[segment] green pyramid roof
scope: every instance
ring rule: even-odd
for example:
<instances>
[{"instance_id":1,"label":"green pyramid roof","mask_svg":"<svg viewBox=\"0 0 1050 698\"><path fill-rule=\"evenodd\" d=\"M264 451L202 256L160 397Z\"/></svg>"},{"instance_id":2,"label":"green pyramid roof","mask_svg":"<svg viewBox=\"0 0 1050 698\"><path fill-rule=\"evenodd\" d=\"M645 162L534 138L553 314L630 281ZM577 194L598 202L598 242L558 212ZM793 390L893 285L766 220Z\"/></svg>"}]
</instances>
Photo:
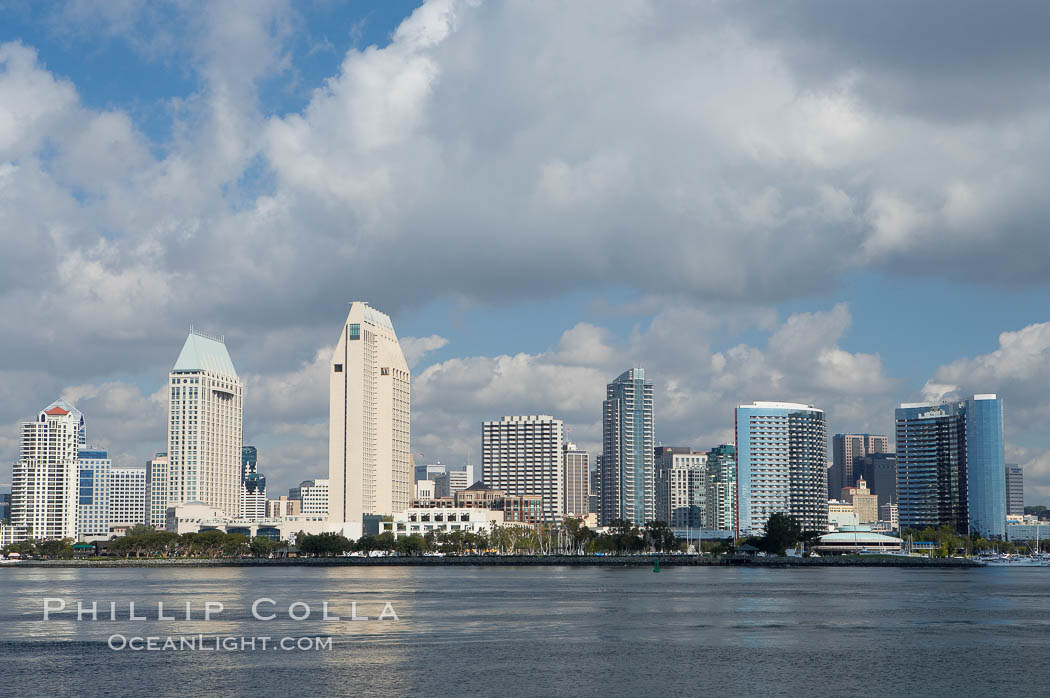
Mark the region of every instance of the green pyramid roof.
<instances>
[{"instance_id":1,"label":"green pyramid roof","mask_svg":"<svg viewBox=\"0 0 1050 698\"><path fill-rule=\"evenodd\" d=\"M231 378L238 378L237 374L227 349L223 341L202 334L196 331L191 330L172 370L177 371L208 371Z\"/></svg>"}]
</instances>

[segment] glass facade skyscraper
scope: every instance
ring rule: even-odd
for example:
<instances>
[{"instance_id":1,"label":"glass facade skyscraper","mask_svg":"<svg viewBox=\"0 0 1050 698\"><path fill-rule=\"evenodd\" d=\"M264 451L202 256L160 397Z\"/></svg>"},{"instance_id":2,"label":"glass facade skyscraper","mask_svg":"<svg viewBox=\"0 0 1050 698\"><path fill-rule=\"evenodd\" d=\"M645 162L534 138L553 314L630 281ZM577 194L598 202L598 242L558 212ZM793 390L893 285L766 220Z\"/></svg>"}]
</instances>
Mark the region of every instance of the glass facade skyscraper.
<instances>
[{"instance_id":1,"label":"glass facade skyscraper","mask_svg":"<svg viewBox=\"0 0 1050 698\"><path fill-rule=\"evenodd\" d=\"M897 453L897 486L900 526L913 528L947 525L963 535L973 531L987 538L1002 538L1005 534L1006 504L1002 401L993 394L979 394L968 400L939 403L905 403L895 410Z\"/></svg>"},{"instance_id":2,"label":"glass facade skyscraper","mask_svg":"<svg viewBox=\"0 0 1050 698\"><path fill-rule=\"evenodd\" d=\"M810 405L780 402L757 402L736 407L736 440L738 491L738 535L763 535L768 518L775 513L788 513L801 524L803 531L826 532L828 517L827 490L827 434L824 412Z\"/></svg>"},{"instance_id":3,"label":"glass facade skyscraper","mask_svg":"<svg viewBox=\"0 0 1050 698\"><path fill-rule=\"evenodd\" d=\"M619 376L607 386L607 395L603 405L603 449L599 477L599 523L606 526L619 518L641 525L656 515L655 486L653 384L645 379L643 368L632 368Z\"/></svg>"}]
</instances>

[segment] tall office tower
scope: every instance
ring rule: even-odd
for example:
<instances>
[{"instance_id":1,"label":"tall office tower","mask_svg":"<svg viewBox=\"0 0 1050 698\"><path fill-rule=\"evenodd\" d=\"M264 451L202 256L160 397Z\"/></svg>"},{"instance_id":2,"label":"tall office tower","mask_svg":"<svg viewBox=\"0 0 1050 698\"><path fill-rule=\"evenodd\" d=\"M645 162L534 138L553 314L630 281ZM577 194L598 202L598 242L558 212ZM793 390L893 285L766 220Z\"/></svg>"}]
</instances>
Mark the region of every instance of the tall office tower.
<instances>
[{"instance_id":1,"label":"tall office tower","mask_svg":"<svg viewBox=\"0 0 1050 698\"><path fill-rule=\"evenodd\" d=\"M301 482L298 488L290 490L289 499L296 498L301 502L300 511L303 515L317 515L330 516L330 481L326 479L316 479ZM293 491L299 497L292 497Z\"/></svg>"},{"instance_id":2,"label":"tall office tower","mask_svg":"<svg viewBox=\"0 0 1050 698\"><path fill-rule=\"evenodd\" d=\"M500 420L484 422L482 428L482 480L488 488L499 490L514 496L536 495L541 497L543 521L560 521L564 515L564 481L562 463L564 436L563 421L548 415L506 416Z\"/></svg>"},{"instance_id":3,"label":"tall office tower","mask_svg":"<svg viewBox=\"0 0 1050 698\"><path fill-rule=\"evenodd\" d=\"M144 524L146 519L146 468L114 467L109 470L107 501L107 516L110 530Z\"/></svg>"},{"instance_id":4,"label":"tall office tower","mask_svg":"<svg viewBox=\"0 0 1050 698\"><path fill-rule=\"evenodd\" d=\"M259 474L257 464L258 456L256 446L242 446L242 459L239 516L244 519L257 520L265 517L267 504L265 475Z\"/></svg>"},{"instance_id":5,"label":"tall office tower","mask_svg":"<svg viewBox=\"0 0 1050 698\"><path fill-rule=\"evenodd\" d=\"M565 515L584 516L589 512L588 494L589 490L589 456L587 451L579 450L575 444L570 442L565 444L563 448L563 466L564 498L563 511Z\"/></svg>"},{"instance_id":6,"label":"tall office tower","mask_svg":"<svg viewBox=\"0 0 1050 698\"><path fill-rule=\"evenodd\" d=\"M169 474L167 483L151 476L151 496L163 503L164 508L190 501L200 501L233 517L238 516L242 460L243 385L237 374L222 337L212 337L192 329L169 375L168 468Z\"/></svg>"},{"instance_id":7,"label":"tall office tower","mask_svg":"<svg viewBox=\"0 0 1050 698\"><path fill-rule=\"evenodd\" d=\"M1005 468L1005 482L1007 501L1007 515L1024 515L1023 470L1018 464L1007 464Z\"/></svg>"},{"instance_id":8,"label":"tall office tower","mask_svg":"<svg viewBox=\"0 0 1050 698\"><path fill-rule=\"evenodd\" d=\"M77 539L81 540L90 536L108 536L110 531L109 510L109 492L112 463L105 450L93 449L81 449L78 453L78 514Z\"/></svg>"},{"instance_id":9,"label":"tall office tower","mask_svg":"<svg viewBox=\"0 0 1050 698\"><path fill-rule=\"evenodd\" d=\"M11 496L10 492L0 492L0 522L10 522L11 510Z\"/></svg>"},{"instance_id":10,"label":"tall office tower","mask_svg":"<svg viewBox=\"0 0 1050 698\"><path fill-rule=\"evenodd\" d=\"M900 526L915 528L949 525L962 535L974 531L986 538L1002 538L1005 534L1006 500L1002 402L993 394L978 394L967 400L938 403L905 403L895 410L897 454L897 486Z\"/></svg>"},{"instance_id":11,"label":"tall office tower","mask_svg":"<svg viewBox=\"0 0 1050 698\"><path fill-rule=\"evenodd\" d=\"M828 472L828 499L834 499L838 497L842 488L854 486L859 476L854 472L856 459L873 454L889 452L889 446L888 437L884 435L862 434L835 434L832 439L832 465Z\"/></svg>"},{"instance_id":12,"label":"tall office tower","mask_svg":"<svg viewBox=\"0 0 1050 698\"><path fill-rule=\"evenodd\" d=\"M654 453L654 462L656 471L654 520L664 521L673 528L701 528L703 524L705 500L707 453L694 453L689 447L673 447L657 446Z\"/></svg>"},{"instance_id":13,"label":"tall office tower","mask_svg":"<svg viewBox=\"0 0 1050 698\"><path fill-rule=\"evenodd\" d=\"M803 531L826 531L828 518L827 475L826 459L827 445L825 412L810 405L780 402L757 402L736 407L736 444L738 487L738 534L762 535L767 521L773 513L788 513L801 524Z\"/></svg>"},{"instance_id":14,"label":"tall office tower","mask_svg":"<svg viewBox=\"0 0 1050 698\"><path fill-rule=\"evenodd\" d=\"M604 526L619 518L641 525L652 518L655 511L654 417L653 384L644 378L644 368L634 368L623 373L607 386L606 399L603 403L603 449L599 479L599 523Z\"/></svg>"},{"instance_id":15,"label":"tall office tower","mask_svg":"<svg viewBox=\"0 0 1050 698\"><path fill-rule=\"evenodd\" d=\"M158 529L164 529L166 524L166 512L169 505L168 496L171 475L167 453L159 452L146 463L146 524Z\"/></svg>"},{"instance_id":16,"label":"tall office tower","mask_svg":"<svg viewBox=\"0 0 1050 698\"><path fill-rule=\"evenodd\" d=\"M13 465L11 499L12 542L17 542L33 538L76 538L78 519L78 452L87 444L83 414L67 403L59 399L40 412L35 420L21 423L20 459Z\"/></svg>"},{"instance_id":17,"label":"tall office tower","mask_svg":"<svg viewBox=\"0 0 1050 698\"><path fill-rule=\"evenodd\" d=\"M897 461L896 454L879 452L856 458L854 462L854 474L858 480L862 478L866 481L871 492L878 497L879 505L897 503Z\"/></svg>"},{"instance_id":18,"label":"tall office tower","mask_svg":"<svg viewBox=\"0 0 1050 698\"><path fill-rule=\"evenodd\" d=\"M409 507L412 489L410 442L410 373L389 316L355 300L351 306L331 362L330 373L330 425L329 440L330 520L334 523L363 523L364 515L398 514Z\"/></svg>"},{"instance_id":19,"label":"tall office tower","mask_svg":"<svg viewBox=\"0 0 1050 698\"><path fill-rule=\"evenodd\" d=\"M736 530L736 507L737 503L736 482L736 462L735 449L732 444L724 444L711 449L707 455L706 491L703 528L714 530Z\"/></svg>"}]
</instances>

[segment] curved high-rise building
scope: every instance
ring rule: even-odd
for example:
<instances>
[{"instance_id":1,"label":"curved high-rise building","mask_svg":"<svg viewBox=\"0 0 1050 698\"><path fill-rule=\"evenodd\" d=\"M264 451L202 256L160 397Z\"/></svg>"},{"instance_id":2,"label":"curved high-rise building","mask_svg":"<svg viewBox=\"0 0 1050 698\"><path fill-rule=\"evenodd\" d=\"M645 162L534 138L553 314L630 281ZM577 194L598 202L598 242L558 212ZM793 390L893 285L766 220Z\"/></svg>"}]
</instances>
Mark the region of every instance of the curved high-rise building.
<instances>
[{"instance_id":1,"label":"curved high-rise building","mask_svg":"<svg viewBox=\"0 0 1050 698\"><path fill-rule=\"evenodd\" d=\"M410 456L410 372L389 316L360 301L350 303L350 309L330 364L329 520L333 523L362 523L364 515L400 513L410 506L412 479Z\"/></svg>"},{"instance_id":2,"label":"curved high-rise building","mask_svg":"<svg viewBox=\"0 0 1050 698\"><path fill-rule=\"evenodd\" d=\"M761 535L770 516L775 513L788 513L800 523L803 531L826 532L828 517L827 490L827 433L824 411L810 405L784 402L756 402L750 405L741 405L736 408L736 441L738 492L738 535Z\"/></svg>"}]
</instances>

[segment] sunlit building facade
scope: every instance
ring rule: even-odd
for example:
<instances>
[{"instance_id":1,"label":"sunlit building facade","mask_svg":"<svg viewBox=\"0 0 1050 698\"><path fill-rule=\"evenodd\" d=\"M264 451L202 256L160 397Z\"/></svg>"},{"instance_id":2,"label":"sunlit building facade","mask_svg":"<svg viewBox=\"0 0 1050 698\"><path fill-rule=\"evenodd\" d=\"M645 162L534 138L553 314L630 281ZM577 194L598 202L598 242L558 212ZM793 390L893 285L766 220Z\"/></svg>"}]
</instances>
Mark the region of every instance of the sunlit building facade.
<instances>
[{"instance_id":1,"label":"sunlit building facade","mask_svg":"<svg viewBox=\"0 0 1050 698\"><path fill-rule=\"evenodd\" d=\"M824 411L811 405L781 402L757 402L736 407L736 443L738 486L738 535L761 535L770 516L776 513L787 513L801 524L803 531L826 531L828 518L827 477L827 437Z\"/></svg>"},{"instance_id":2,"label":"sunlit building facade","mask_svg":"<svg viewBox=\"0 0 1050 698\"><path fill-rule=\"evenodd\" d=\"M410 453L410 372L389 316L360 301L354 301L351 305L330 363L329 481L330 485L329 516L332 523L362 523L365 515L381 515L404 511L411 502L413 478Z\"/></svg>"}]
</instances>

